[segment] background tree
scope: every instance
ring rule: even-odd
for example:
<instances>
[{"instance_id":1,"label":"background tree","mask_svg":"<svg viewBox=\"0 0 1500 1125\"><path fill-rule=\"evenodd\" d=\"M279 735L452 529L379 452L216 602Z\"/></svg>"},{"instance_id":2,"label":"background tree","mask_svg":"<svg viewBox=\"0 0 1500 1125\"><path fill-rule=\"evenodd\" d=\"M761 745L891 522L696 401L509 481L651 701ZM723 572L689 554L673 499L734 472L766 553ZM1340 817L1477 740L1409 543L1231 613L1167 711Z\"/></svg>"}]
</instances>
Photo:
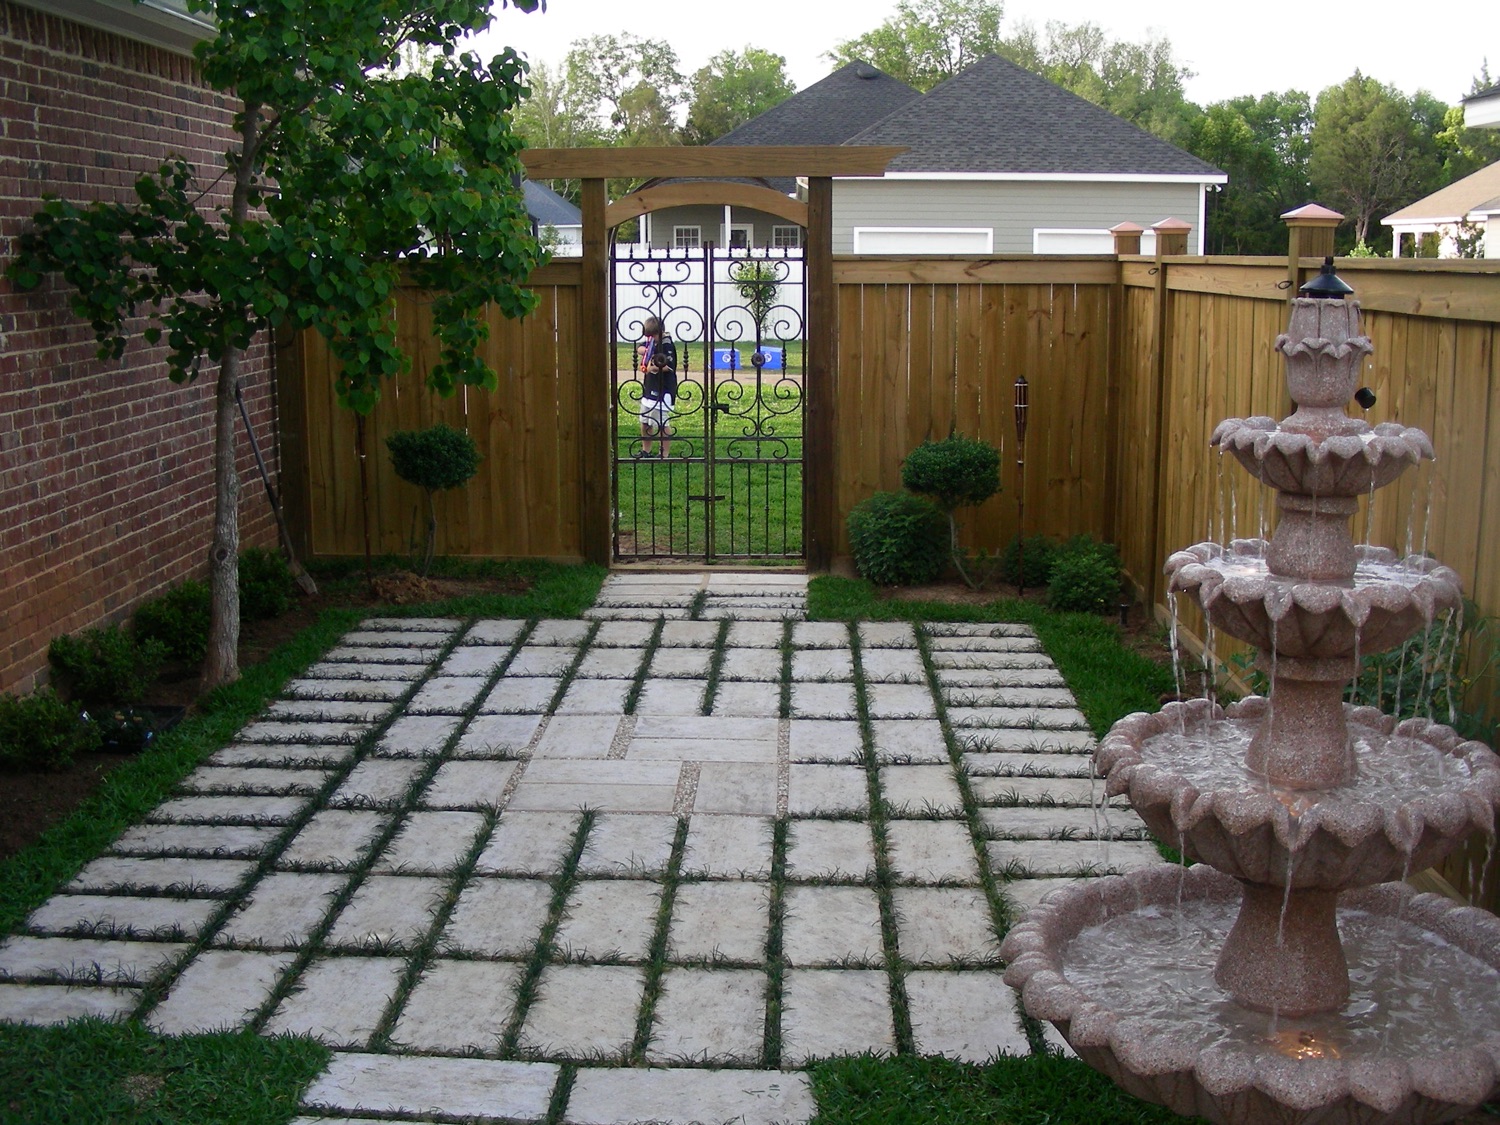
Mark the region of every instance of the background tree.
<instances>
[{"instance_id":1,"label":"background tree","mask_svg":"<svg viewBox=\"0 0 1500 1125\"><path fill-rule=\"evenodd\" d=\"M1319 201L1344 212L1351 220L1354 245L1375 245L1377 237L1388 245L1389 233L1376 222L1378 218L1425 195L1443 183L1432 118L1440 104L1424 93L1412 98L1356 71L1346 82L1321 91L1315 104L1309 165L1310 182Z\"/></svg>"},{"instance_id":2,"label":"background tree","mask_svg":"<svg viewBox=\"0 0 1500 1125\"><path fill-rule=\"evenodd\" d=\"M1500 130L1465 127L1463 106L1446 107L1442 125L1435 137L1443 164L1444 182L1452 182L1500 160ZM1495 84L1489 73L1486 61L1471 83L1468 94L1472 95L1487 89Z\"/></svg>"},{"instance_id":3,"label":"background tree","mask_svg":"<svg viewBox=\"0 0 1500 1125\"><path fill-rule=\"evenodd\" d=\"M1311 124L1310 98L1305 92L1293 91L1238 97L1210 105L1194 124L1185 148L1228 173L1228 183L1209 196L1206 231L1206 249L1213 254L1284 254L1288 238L1281 215L1313 198L1308 176Z\"/></svg>"},{"instance_id":4,"label":"background tree","mask_svg":"<svg viewBox=\"0 0 1500 1125\"><path fill-rule=\"evenodd\" d=\"M1001 51L1000 27L1004 5L996 0L899 0L895 14L869 33L838 43L827 55L837 66L861 60L924 92L955 75L985 55Z\"/></svg>"},{"instance_id":5,"label":"background tree","mask_svg":"<svg viewBox=\"0 0 1500 1125\"><path fill-rule=\"evenodd\" d=\"M706 65L695 72L690 82L690 99L683 139L685 143L696 145L708 144L783 101L796 91L786 72L785 57L748 45L743 51L724 50L713 56Z\"/></svg>"},{"instance_id":6,"label":"background tree","mask_svg":"<svg viewBox=\"0 0 1500 1125\"><path fill-rule=\"evenodd\" d=\"M406 367L389 312L400 277L440 294L431 307L441 355L428 377L433 389L450 394L459 383L494 387L496 379L474 352L486 332L481 310L490 302L512 317L528 311L535 299L519 285L539 260L522 199L511 178L521 172L510 116L522 88L524 64L508 49L486 65L453 45L459 36L490 24L489 0L273 0L250 6L239 0L187 0L190 10L212 13L220 33L197 49L204 78L241 101L224 174L233 185L229 208L215 214L201 207L193 169L179 158L136 181L136 203L81 206L50 198L7 272L19 289L35 287L47 272L59 272L75 290L74 309L94 326L103 357L121 356L140 312L154 320L142 334L149 343L165 337L171 377L188 382L215 364L215 517L209 559L213 617L203 682L210 687L237 678L239 498L235 445L235 393L246 347L267 327L317 328L342 366L336 388L340 403L366 414L379 398L381 381ZM424 72L399 72L402 49L412 44L433 64ZM516 7L531 10L538 0L510 0Z\"/></svg>"},{"instance_id":7,"label":"background tree","mask_svg":"<svg viewBox=\"0 0 1500 1125\"><path fill-rule=\"evenodd\" d=\"M616 35L597 35L574 40L563 64L567 110L582 131L592 131L603 145L669 144L673 129L666 125L684 99L685 84L679 70L677 53L666 41L643 39L626 32Z\"/></svg>"}]
</instances>

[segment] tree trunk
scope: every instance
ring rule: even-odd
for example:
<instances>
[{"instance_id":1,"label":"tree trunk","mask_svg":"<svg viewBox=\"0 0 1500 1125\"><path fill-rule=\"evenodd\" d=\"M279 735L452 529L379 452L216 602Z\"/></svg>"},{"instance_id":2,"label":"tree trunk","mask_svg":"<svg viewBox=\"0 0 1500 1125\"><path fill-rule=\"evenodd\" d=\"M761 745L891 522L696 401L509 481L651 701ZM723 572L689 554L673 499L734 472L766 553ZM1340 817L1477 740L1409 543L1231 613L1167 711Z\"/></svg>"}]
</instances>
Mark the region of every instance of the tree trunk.
<instances>
[{"instance_id":1,"label":"tree trunk","mask_svg":"<svg viewBox=\"0 0 1500 1125\"><path fill-rule=\"evenodd\" d=\"M216 385L214 467L215 493L214 531L209 553L211 607L209 637L201 687L206 691L239 678L238 649L240 619L238 596L239 514L240 483L236 463L235 418L238 403L237 391L244 350L231 344L224 351ZM255 103L245 103L239 124L241 148L234 161L235 177L230 213L231 231L242 228L249 215L249 200L259 162L258 151L261 134L261 106Z\"/></svg>"},{"instance_id":2,"label":"tree trunk","mask_svg":"<svg viewBox=\"0 0 1500 1125\"><path fill-rule=\"evenodd\" d=\"M215 401L215 449L214 454L215 510L213 538L209 553L211 608L209 641L202 681L204 691L239 678L237 654L240 620L238 594L239 512L240 483L236 463L235 423L236 405L235 393L243 354L239 348L229 348L220 364Z\"/></svg>"}]
</instances>

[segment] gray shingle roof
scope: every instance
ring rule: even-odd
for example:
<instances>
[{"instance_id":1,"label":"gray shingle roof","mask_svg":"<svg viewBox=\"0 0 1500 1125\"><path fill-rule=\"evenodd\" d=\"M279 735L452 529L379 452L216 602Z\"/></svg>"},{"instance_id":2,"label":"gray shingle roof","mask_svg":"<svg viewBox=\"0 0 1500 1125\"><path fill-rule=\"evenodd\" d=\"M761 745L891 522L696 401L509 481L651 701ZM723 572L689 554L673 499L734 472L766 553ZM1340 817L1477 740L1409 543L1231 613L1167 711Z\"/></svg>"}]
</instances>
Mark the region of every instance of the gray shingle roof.
<instances>
[{"instance_id":1,"label":"gray shingle roof","mask_svg":"<svg viewBox=\"0 0 1500 1125\"><path fill-rule=\"evenodd\" d=\"M1219 175L1220 170L1053 83L992 54L853 136L843 143L905 145L911 150L891 162L890 172L972 172Z\"/></svg>"},{"instance_id":2,"label":"gray shingle roof","mask_svg":"<svg viewBox=\"0 0 1500 1125\"><path fill-rule=\"evenodd\" d=\"M581 225L581 210L545 185L527 180L523 182L526 211L538 225L560 227Z\"/></svg>"}]
</instances>

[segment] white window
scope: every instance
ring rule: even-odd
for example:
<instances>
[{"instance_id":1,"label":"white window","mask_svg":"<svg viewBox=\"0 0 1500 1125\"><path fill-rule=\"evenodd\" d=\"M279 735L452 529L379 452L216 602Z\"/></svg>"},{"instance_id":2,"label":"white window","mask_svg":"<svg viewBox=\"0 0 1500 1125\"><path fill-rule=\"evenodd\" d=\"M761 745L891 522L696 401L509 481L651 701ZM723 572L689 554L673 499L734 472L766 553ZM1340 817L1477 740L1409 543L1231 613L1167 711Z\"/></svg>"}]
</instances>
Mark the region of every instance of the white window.
<instances>
[{"instance_id":1,"label":"white window","mask_svg":"<svg viewBox=\"0 0 1500 1125\"><path fill-rule=\"evenodd\" d=\"M1115 253L1113 235L1106 229L1072 228L1034 228L1033 233L1033 254L1111 254ZM1141 254L1155 254L1155 232L1148 229L1142 235Z\"/></svg>"},{"instance_id":2,"label":"white window","mask_svg":"<svg viewBox=\"0 0 1500 1125\"><path fill-rule=\"evenodd\" d=\"M989 254L993 252L993 228L855 227L853 231L853 249L856 254L958 255L967 254Z\"/></svg>"},{"instance_id":3,"label":"white window","mask_svg":"<svg viewBox=\"0 0 1500 1125\"><path fill-rule=\"evenodd\" d=\"M679 249L698 249L701 245L701 226L673 226L673 247Z\"/></svg>"},{"instance_id":4,"label":"white window","mask_svg":"<svg viewBox=\"0 0 1500 1125\"><path fill-rule=\"evenodd\" d=\"M772 234L771 247L776 248L799 248L802 244L802 227L794 225L788 226L777 225L772 227Z\"/></svg>"}]
</instances>

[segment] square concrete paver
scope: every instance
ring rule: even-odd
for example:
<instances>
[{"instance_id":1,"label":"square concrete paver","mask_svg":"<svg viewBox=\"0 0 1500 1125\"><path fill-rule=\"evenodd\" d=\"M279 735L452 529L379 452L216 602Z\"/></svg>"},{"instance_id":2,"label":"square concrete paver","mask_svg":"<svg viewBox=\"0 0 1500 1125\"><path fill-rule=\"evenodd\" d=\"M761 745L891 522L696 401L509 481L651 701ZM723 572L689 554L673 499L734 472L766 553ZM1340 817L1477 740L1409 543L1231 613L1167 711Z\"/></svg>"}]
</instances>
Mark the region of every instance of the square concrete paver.
<instances>
[{"instance_id":1,"label":"square concrete paver","mask_svg":"<svg viewBox=\"0 0 1500 1125\"><path fill-rule=\"evenodd\" d=\"M690 679L706 681L713 652L708 648L663 648L656 649L648 672L653 679Z\"/></svg>"},{"instance_id":2,"label":"square concrete paver","mask_svg":"<svg viewBox=\"0 0 1500 1125\"><path fill-rule=\"evenodd\" d=\"M647 1051L648 1060L655 1063L685 1062L754 1064L762 1055L767 979L762 971L737 969L670 968L662 978L663 991L655 1007L652 1035Z\"/></svg>"},{"instance_id":3,"label":"square concrete paver","mask_svg":"<svg viewBox=\"0 0 1500 1125\"><path fill-rule=\"evenodd\" d=\"M109 848L114 854L155 855L170 853L222 857L251 857L260 855L282 830L277 826L170 824L142 824L126 830Z\"/></svg>"},{"instance_id":4,"label":"square concrete paver","mask_svg":"<svg viewBox=\"0 0 1500 1125\"><path fill-rule=\"evenodd\" d=\"M604 715L617 717L623 714L625 700L634 683L629 679L581 679L575 678L557 707L556 715Z\"/></svg>"},{"instance_id":5,"label":"square concrete paver","mask_svg":"<svg viewBox=\"0 0 1500 1125\"><path fill-rule=\"evenodd\" d=\"M591 626L589 622L576 620L549 620L539 622L527 639L527 645L560 646L575 646L581 644L588 636Z\"/></svg>"},{"instance_id":6,"label":"square concrete paver","mask_svg":"<svg viewBox=\"0 0 1500 1125\"><path fill-rule=\"evenodd\" d=\"M388 814L371 811L326 809L316 812L283 852L279 860L279 865L332 866L351 866L360 859L384 828L389 818Z\"/></svg>"},{"instance_id":7,"label":"square concrete paver","mask_svg":"<svg viewBox=\"0 0 1500 1125\"><path fill-rule=\"evenodd\" d=\"M506 787L518 767L516 761L472 760L454 760L442 764L422 795L422 804L427 808L452 809L494 808L500 805Z\"/></svg>"},{"instance_id":8,"label":"square concrete paver","mask_svg":"<svg viewBox=\"0 0 1500 1125\"><path fill-rule=\"evenodd\" d=\"M993 930L987 899L980 889L937 887L897 887L891 892L897 917L898 950L903 961L917 965L945 965L955 963L993 962L998 956L998 943Z\"/></svg>"},{"instance_id":9,"label":"square concrete paver","mask_svg":"<svg viewBox=\"0 0 1500 1125\"><path fill-rule=\"evenodd\" d=\"M786 869L789 879L812 880L833 878L862 881L872 876L875 870L873 841L869 824L859 821L805 819L793 821L789 827L789 842Z\"/></svg>"},{"instance_id":10,"label":"square concrete paver","mask_svg":"<svg viewBox=\"0 0 1500 1125\"><path fill-rule=\"evenodd\" d=\"M58 894L49 899L28 917L25 927L31 932L60 935L75 932L88 935L105 932L116 938L175 940L196 937L208 920L223 907L222 900L78 894Z\"/></svg>"},{"instance_id":11,"label":"square concrete paver","mask_svg":"<svg viewBox=\"0 0 1500 1125\"><path fill-rule=\"evenodd\" d=\"M895 815L961 815L963 810L962 797L951 766L946 764L890 765L881 767L879 773L883 799Z\"/></svg>"},{"instance_id":12,"label":"square concrete paver","mask_svg":"<svg viewBox=\"0 0 1500 1125\"><path fill-rule=\"evenodd\" d=\"M582 880L577 883L570 894L554 941L557 959L642 961L646 957L655 932L662 887L659 883L632 879L616 880Z\"/></svg>"},{"instance_id":13,"label":"square concrete paver","mask_svg":"<svg viewBox=\"0 0 1500 1125\"><path fill-rule=\"evenodd\" d=\"M780 683L782 675L783 663L781 651L774 648L750 648L728 647L724 651L720 671L721 679L729 681L764 681Z\"/></svg>"},{"instance_id":14,"label":"square concrete paver","mask_svg":"<svg viewBox=\"0 0 1500 1125\"><path fill-rule=\"evenodd\" d=\"M892 869L898 879L929 883L943 882L973 884L979 881L980 871L966 821L958 820L890 820L886 827Z\"/></svg>"},{"instance_id":15,"label":"square concrete paver","mask_svg":"<svg viewBox=\"0 0 1500 1125\"><path fill-rule=\"evenodd\" d=\"M793 816L848 813L863 814L869 810L869 798L867 776L863 766L794 763L790 766L789 811Z\"/></svg>"},{"instance_id":16,"label":"square concrete paver","mask_svg":"<svg viewBox=\"0 0 1500 1125\"><path fill-rule=\"evenodd\" d=\"M996 875L1015 867L1030 877L1123 873L1164 862L1153 843L1064 840L993 840L988 843L989 861Z\"/></svg>"},{"instance_id":17,"label":"square concrete paver","mask_svg":"<svg viewBox=\"0 0 1500 1125\"><path fill-rule=\"evenodd\" d=\"M445 889L445 881L437 878L372 875L363 882L335 921L326 941L333 946L386 950L409 948L424 938L432 925L434 913Z\"/></svg>"},{"instance_id":18,"label":"square concrete paver","mask_svg":"<svg viewBox=\"0 0 1500 1125\"><path fill-rule=\"evenodd\" d=\"M332 796L329 803L334 806L390 806L399 802L416 779L428 766L420 760L390 758L386 759L368 759L356 765Z\"/></svg>"},{"instance_id":19,"label":"square concrete paver","mask_svg":"<svg viewBox=\"0 0 1500 1125\"><path fill-rule=\"evenodd\" d=\"M484 829L485 819L483 813L464 811L419 811L409 814L400 826L394 838L377 860L373 870L381 874L439 874L452 870L470 851L478 834Z\"/></svg>"},{"instance_id":20,"label":"square concrete paver","mask_svg":"<svg viewBox=\"0 0 1500 1125\"><path fill-rule=\"evenodd\" d=\"M227 824L272 825L288 823L298 815L309 802L306 796L188 796L165 801L148 814L148 821L180 823L210 821Z\"/></svg>"},{"instance_id":21,"label":"square concrete paver","mask_svg":"<svg viewBox=\"0 0 1500 1125\"><path fill-rule=\"evenodd\" d=\"M294 960L296 954L209 950L199 954L176 979L169 994L147 1017L147 1025L161 1034L175 1035L242 1027L265 1002L280 975Z\"/></svg>"},{"instance_id":22,"label":"square concrete paver","mask_svg":"<svg viewBox=\"0 0 1500 1125\"><path fill-rule=\"evenodd\" d=\"M784 627L781 623L761 621L737 621L731 624L728 639L729 645L738 648L777 648L783 643Z\"/></svg>"},{"instance_id":23,"label":"square concrete paver","mask_svg":"<svg viewBox=\"0 0 1500 1125\"><path fill-rule=\"evenodd\" d=\"M910 648L916 645L915 627L909 623L891 622L860 622L857 626L862 645L866 649L901 648Z\"/></svg>"},{"instance_id":24,"label":"square concrete paver","mask_svg":"<svg viewBox=\"0 0 1500 1125\"><path fill-rule=\"evenodd\" d=\"M785 993L782 1017L782 1063L800 1067L813 1059L845 1054L895 1054L895 1045L887 974L876 970L818 969L790 969L785 976Z\"/></svg>"},{"instance_id":25,"label":"square concrete paver","mask_svg":"<svg viewBox=\"0 0 1500 1125\"><path fill-rule=\"evenodd\" d=\"M603 759L607 757L621 721L620 713L592 715L557 715L550 719L547 726L535 746L534 757L538 759Z\"/></svg>"},{"instance_id":26,"label":"square concrete paver","mask_svg":"<svg viewBox=\"0 0 1500 1125\"><path fill-rule=\"evenodd\" d=\"M542 720L539 714L518 715L478 715L468 724L454 750L454 756L459 758L476 757L515 757L527 749Z\"/></svg>"},{"instance_id":27,"label":"square concrete paver","mask_svg":"<svg viewBox=\"0 0 1500 1125\"><path fill-rule=\"evenodd\" d=\"M637 716L626 755L631 760L776 763L777 759L778 721L770 718L689 715L685 716L655 716L650 714Z\"/></svg>"},{"instance_id":28,"label":"square concrete paver","mask_svg":"<svg viewBox=\"0 0 1500 1125\"><path fill-rule=\"evenodd\" d=\"M622 1057L633 1042L639 1007L644 993L644 969L627 966L551 965L542 973L538 995L527 1014L519 1041L523 1050L547 1057Z\"/></svg>"},{"instance_id":29,"label":"square concrete paver","mask_svg":"<svg viewBox=\"0 0 1500 1125\"><path fill-rule=\"evenodd\" d=\"M464 952L493 957L524 958L534 947L548 914L553 892L551 885L540 880L481 877L472 881L461 893L441 939L440 948L450 952Z\"/></svg>"},{"instance_id":30,"label":"square concrete paver","mask_svg":"<svg viewBox=\"0 0 1500 1125\"><path fill-rule=\"evenodd\" d=\"M579 861L577 871L583 875L655 875L664 872L670 857L677 828L676 818L664 815L634 815L603 812L596 818Z\"/></svg>"},{"instance_id":31,"label":"square concrete paver","mask_svg":"<svg viewBox=\"0 0 1500 1125\"><path fill-rule=\"evenodd\" d=\"M560 682L556 676L532 676L522 677L515 674L513 668L500 680L485 698L480 708L481 714L540 714L547 710Z\"/></svg>"},{"instance_id":32,"label":"square concrete paver","mask_svg":"<svg viewBox=\"0 0 1500 1125\"><path fill-rule=\"evenodd\" d=\"M648 680L641 694L636 713L640 715L658 715L693 716L701 714L703 698L707 687L707 679L657 679Z\"/></svg>"},{"instance_id":33,"label":"square concrete paver","mask_svg":"<svg viewBox=\"0 0 1500 1125\"><path fill-rule=\"evenodd\" d=\"M971 776L970 784L977 800L983 805L1012 806L1032 804L1043 806L1068 806L1088 808L1105 801L1104 781L1098 779L1062 777ZM1111 804L1122 808L1124 798L1113 798Z\"/></svg>"},{"instance_id":34,"label":"square concrete paver","mask_svg":"<svg viewBox=\"0 0 1500 1125\"><path fill-rule=\"evenodd\" d=\"M320 957L311 962L265 1025L266 1034L302 1034L312 1036L332 1047L356 1048L367 1046L400 980L406 962L393 957Z\"/></svg>"},{"instance_id":35,"label":"square concrete paver","mask_svg":"<svg viewBox=\"0 0 1500 1125\"><path fill-rule=\"evenodd\" d=\"M914 1042L919 1055L944 1055L970 1062L983 1062L999 1054L1030 1055L1030 1046L1016 1011L1014 991L1005 984L1000 971L954 972L916 972L905 977Z\"/></svg>"},{"instance_id":36,"label":"square concrete paver","mask_svg":"<svg viewBox=\"0 0 1500 1125\"><path fill-rule=\"evenodd\" d=\"M697 791L693 806L695 812L716 813L774 815L777 807L777 766L773 764L734 762L708 762L701 766Z\"/></svg>"},{"instance_id":37,"label":"square concrete paver","mask_svg":"<svg viewBox=\"0 0 1500 1125\"><path fill-rule=\"evenodd\" d=\"M1013 879L999 884L999 891L1011 905L1013 919L1017 920L1053 892L1077 884L1084 877L1042 877Z\"/></svg>"},{"instance_id":38,"label":"square concrete paver","mask_svg":"<svg viewBox=\"0 0 1500 1125\"><path fill-rule=\"evenodd\" d=\"M563 675L577 658L577 649L571 646L554 646L529 643L516 653L507 669L507 677L554 677Z\"/></svg>"},{"instance_id":39,"label":"square concrete paver","mask_svg":"<svg viewBox=\"0 0 1500 1125\"><path fill-rule=\"evenodd\" d=\"M1131 809L1109 808L1047 808L1008 807L981 809L980 815L981 822L991 835L1017 839L1032 838L1139 840L1147 837L1148 831L1144 822Z\"/></svg>"},{"instance_id":40,"label":"square concrete paver","mask_svg":"<svg viewBox=\"0 0 1500 1125\"><path fill-rule=\"evenodd\" d=\"M145 858L104 856L87 863L65 889L72 891L136 890L142 892L185 894L212 894L233 890L256 866L250 861L219 859L184 858Z\"/></svg>"},{"instance_id":41,"label":"square concrete paver","mask_svg":"<svg viewBox=\"0 0 1500 1125\"><path fill-rule=\"evenodd\" d=\"M853 681L853 663L851 653L846 649L830 649L804 649L793 652L792 661L792 678L794 683L800 684L812 681Z\"/></svg>"},{"instance_id":42,"label":"square concrete paver","mask_svg":"<svg viewBox=\"0 0 1500 1125\"><path fill-rule=\"evenodd\" d=\"M784 896L783 951L788 965L799 966L839 964L879 964L882 958L881 922L878 898L872 888L845 886L794 886L786 887Z\"/></svg>"},{"instance_id":43,"label":"square concrete paver","mask_svg":"<svg viewBox=\"0 0 1500 1125\"><path fill-rule=\"evenodd\" d=\"M600 647L596 641L595 646L585 655L576 672L576 678L590 679L599 678L633 680L637 674L645 654L644 647Z\"/></svg>"},{"instance_id":44,"label":"square concrete paver","mask_svg":"<svg viewBox=\"0 0 1500 1125\"><path fill-rule=\"evenodd\" d=\"M770 887L763 883L724 882L680 883L676 890L669 934L668 957L675 961L727 961L759 964L764 962L766 938L769 926Z\"/></svg>"},{"instance_id":45,"label":"square concrete paver","mask_svg":"<svg viewBox=\"0 0 1500 1125\"><path fill-rule=\"evenodd\" d=\"M438 678L463 677L489 677L509 655L510 649L508 645L465 644L451 652L437 670Z\"/></svg>"},{"instance_id":46,"label":"square concrete paver","mask_svg":"<svg viewBox=\"0 0 1500 1125\"><path fill-rule=\"evenodd\" d=\"M171 966L188 946L180 942L150 942L91 937L78 938L14 936L0 942L0 976L24 980L47 978L96 984L145 984Z\"/></svg>"},{"instance_id":47,"label":"square concrete paver","mask_svg":"<svg viewBox=\"0 0 1500 1125\"><path fill-rule=\"evenodd\" d=\"M595 634L591 649L591 654L602 648L612 647L643 648L649 643L654 631L654 624L646 621L607 621L602 624Z\"/></svg>"},{"instance_id":48,"label":"square concrete paver","mask_svg":"<svg viewBox=\"0 0 1500 1125\"><path fill-rule=\"evenodd\" d=\"M525 627L525 622L519 620L503 619L490 619L477 622L471 626L462 639L462 645L501 645L508 646L518 638Z\"/></svg>"},{"instance_id":49,"label":"square concrete paver","mask_svg":"<svg viewBox=\"0 0 1500 1125\"><path fill-rule=\"evenodd\" d=\"M871 719L894 718L933 718L936 713L933 697L928 687L921 683L891 683L877 682L868 684L867 690Z\"/></svg>"},{"instance_id":50,"label":"square concrete paver","mask_svg":"<svg viewBox=\"0 0 1500 1125\"><path fill-rule=\"evenodd\" d=\"M506 874L550 876L558 871L572 848L580 817L576 812L533 812L508 809L500 818L475 867L476 872L482 874Z\"/></svg>"},{"instance_id":51,"label":"square concrete paver","mask_svg":"<svg viewBox=\"0 0 1500 1125\"><path fill-rule=\"evenodd\" d=\"M663 1125L701 1125L706 1122L736 1125L804 1125L816 1111L810 1080L803 1074L744 1070L672 1069L618 1069L586 1068L579 1071L564 1119L567 1125L634 1125L647 1121Z\"/></svg>"},{"instance_id":52,"label":"square concrete paver","mask_svg":"<svg viewBox=\"0 0 1500 1125\"><path fill-rule=\"evenodd\" d=\"M552 759L531 761L508 805L510 809L539 811L608 810L612 813L668 813L674 808L681 767L680 763L609 760Z\"/></svg>"},{"instance_id":53,"label":"square concrete paver","mask_svg":"<svg viewBox=\"0 0 1500 1125\"><path fill-rule=\"evenodd\" d=\"M140 994L137 989L41 984L0 983L0 1020L38 1025L55 1025L77 1019L96 1018L108 1021L124 1019L139 1002Z\"/></svg>"},{"instance_id":54,"label":"square concrete paver","mask_svg":"<svg viewBox=\"0 0 1500 1125\"><path fill-rule=\"evenodd\" d=\"M253 945L273 949L296 948L306 941L331 908L333 899L346 885L349 877L342 874L315 874L274 872L263 877L253 886L249 897L244 899L214 938L214 944Z\"/></svg>"},{"instance_id":55,"label":"square concrete paver","mask_svg":"<svg viewBox=\"0 0 1500 1125\"><path fill-rule=\"evenodd\" d=\"M719 633L719 626L717 622L681 621L668 621L664 625L659 644L664 647L682 647L711 648L716 644Z\"/></svg>"},{"instance_id":56,"label":"square concrete paver","mask_svg":"<svg viewBox=\"0 0 1500 1125\"><path fill-rule=\"evenodd\" d=\"M867 682L874 683L881 682L915 684L926 684L926 669L916 648L893 648L862 649L860 662L861 670Z\"/></svg>"},{"instance_id":57,"label":"square concrete paver","mask_svg":"<svg viewBox=\"0 0 1500 1125\"><path fill-rule=\"evenodd\" d=\"M320 789L329 776L328 770L288 769L265 767L234 767L206 766L196 770L181 781L179 786L182 791L192 793L232 792L237 793L259 793L276 795L312 793Z\"/></svg>"},{"instance_id":58,"label":"square concrete paver","mask_svg":"<svg viewBox=\"0 0 1500 1125\"><path fill-rule=\"evenodd\" d=\"M856 718L857 708L853 684L846 682L818 683L820 682L794 682L791 691L791 716L797 719L852 719Z\"/></svg>"},{"instance_id":59,"label":"square concrete paver","mask_svg":"<svg viewBox=\"0 0 1500 1125\"><path fill-rule=\"evenodd\" d=\"M393 1042L415 1050L446 1052L473 1050L488 1052L495 1050L511 1016L516 991L524 967L518 963L481 960L438 960L431 963L415 986L392 1033Z\"/></svg>"},{"instance_id":60,"label":"square concrete paver","mask_svg":"<svg viewBox=\"0 0 1500 1125\"><path fill-rule=\"evenodd\" d=\"M389 726L376 745L374 755L386 757L431 757L439 755L462 721L457 714L428 715L412 713L400 716Z\"/></svg>"},{"instance_id":61,"label":"square concrete paver","mask_svg":"<svg viewBox=\"0 0 1500 1125\"><path fill-rule=\"evenodd\" d=\"M721 681L714 696L712 712L715 716L737 716L761 718L777 714L780 703L781 691L779 683L765 682L725 682Z\"/></svg>"},{"instance_id":62,"label":"square concrete paver","mask_svg":"<svg viewBox=\"0 0 1500 1125\"><path fill-rule=\"evenodd\" d=\"M689 828L679 872L685 877L764 879L769 877L772 857L772 823L770 818L695 813L689 821Z\"/></svg>"},{"instance_id":63,"label":"square concrete paver","mask_svg":"<svg viewBox=\"0 0 1500 1125\"><path fill-rule=\"evenodd\" d=\"M907 764L930 763L948 763L950 759L941 726L936 719L882 719L871 721L873 739L878 760L884 763Z\"/></svg>"},{"instance_id":64,"label":"square concrete paver","mask_svg":"<svg viewBox=\"0 0 1500 1125\"><path fill-rule=\"evenodd\" d=\"M859 724L856 720L794 719L789 723L789 751L792 762L845 763L857 763L863 759L863 744Z\"/></svg>"},{"instance_id":65,"label":"square concrete paver","mask_svg":"<svg viewBox=\"0 0 1500 1125\"><path fill-rule=\"evenodd\" d=\"M544 1118L560 1069L552 1064L469 1058L445 1058L349 1053L335 1055L326 1071L314 1081L303 1096L304 1106L337 1112L426 1115L438 1113L452 1117L476 1117L538 1122Z\"/></svg>"}]
</instances>

